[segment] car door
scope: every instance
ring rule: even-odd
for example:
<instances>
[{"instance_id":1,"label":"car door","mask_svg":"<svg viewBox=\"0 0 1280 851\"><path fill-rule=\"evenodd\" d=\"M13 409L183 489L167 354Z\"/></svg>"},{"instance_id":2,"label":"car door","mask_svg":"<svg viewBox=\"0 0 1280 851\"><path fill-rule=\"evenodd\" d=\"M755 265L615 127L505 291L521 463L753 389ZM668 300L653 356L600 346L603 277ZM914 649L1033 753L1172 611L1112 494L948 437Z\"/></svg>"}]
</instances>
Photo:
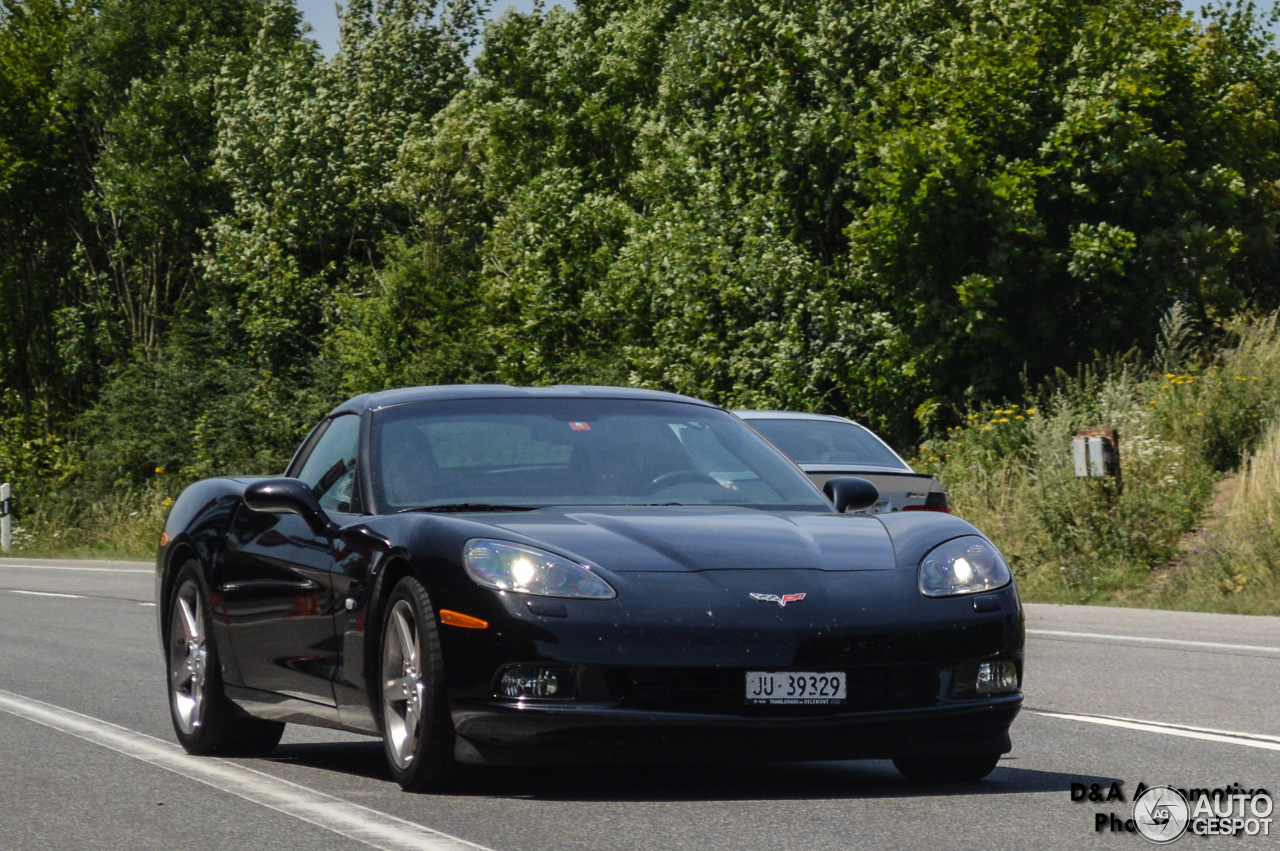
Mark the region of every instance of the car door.
<instances>
[{"instance_id":1,"label":"car door","mask_svg":"<svg viewBox=\"0 0 1280 851\"><path fill-rule=\"evenodd\" d=\"M257 513L242 506L234 520L225 558L217 580L231 644L244 686L335 706L332 682L339 660L339 646L333 619L335 601L332 578L335 542L318 534L298 515ZM311 487L322 507L340 517L351 511L359 430L359 415L347 414L333 417L315 442L296 476Z\"/></svg>"}]
</instances>

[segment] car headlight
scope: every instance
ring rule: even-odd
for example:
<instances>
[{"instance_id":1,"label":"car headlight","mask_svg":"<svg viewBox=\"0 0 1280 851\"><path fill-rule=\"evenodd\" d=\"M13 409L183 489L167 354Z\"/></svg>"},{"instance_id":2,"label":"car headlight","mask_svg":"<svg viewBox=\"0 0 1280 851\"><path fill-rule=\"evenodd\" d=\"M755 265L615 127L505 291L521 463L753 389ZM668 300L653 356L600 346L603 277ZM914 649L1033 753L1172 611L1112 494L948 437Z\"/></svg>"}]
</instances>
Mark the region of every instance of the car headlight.
<instances>
[{"instance_id":1,"label":"car headlight","mask_svg":"<svg viewBox=\"0 0 1280 851\"><path fill-rule=\"evenodd\" d=\"M552 553L514 543L487 539L472 539L464 547L464 563L469 574L477 583L493 589L542 596L572 598L611 599L616 597L616 591L606 582L584 566Z\"/></svg>"},{"instance_id":2,"label":"car headlight","mask_svg":"<svg viewBox=\"0 0 1280 851\"><path fill-rule=\"evenodd\" d=\"M1003 587L1011 582L1011 573L1003 558L993 545L978 536L965 536L944 543L927 554L920 564L918 577L919 589L924 596L937 597L977 593Z\"/></svg>"}]
</instances>

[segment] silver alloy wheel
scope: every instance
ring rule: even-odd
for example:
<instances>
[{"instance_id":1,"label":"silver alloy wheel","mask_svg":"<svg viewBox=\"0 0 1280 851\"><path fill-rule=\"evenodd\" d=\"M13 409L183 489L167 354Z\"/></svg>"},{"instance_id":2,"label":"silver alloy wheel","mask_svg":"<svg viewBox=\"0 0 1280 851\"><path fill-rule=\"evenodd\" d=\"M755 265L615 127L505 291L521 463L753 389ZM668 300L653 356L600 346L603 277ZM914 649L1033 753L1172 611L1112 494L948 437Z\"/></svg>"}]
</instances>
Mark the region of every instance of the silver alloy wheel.
<instances>
[{"instance_id":1,"label":"silver alloy wheel","mask_svg":"<svg viewBox=\"0 0 1280 851\"><path fill-rule=\"evenodd\" d=\"M202 711L205 698L208 653L203 625L200 591L194 580L188 579L180 588L175 598L174 610L171 614L169 659L172 709L176 720L183 733L190 735L201 725Z\"/></svg>"},{"instance_id":2,"label":"silver alloy wheel","mask_svg":"<svg viewBox=\"0 0 1280 851\"><path fill-rule=\"evenodd\" d=\"M418 744L422 714L426 696L422 673L420 646L418 641L419 631L413 609L407 600L400 599L396 602L389 613L383 640L382 669L384 726L389 751L397 769L405 770L412 764Z\"/></svg>"}]
</instances>

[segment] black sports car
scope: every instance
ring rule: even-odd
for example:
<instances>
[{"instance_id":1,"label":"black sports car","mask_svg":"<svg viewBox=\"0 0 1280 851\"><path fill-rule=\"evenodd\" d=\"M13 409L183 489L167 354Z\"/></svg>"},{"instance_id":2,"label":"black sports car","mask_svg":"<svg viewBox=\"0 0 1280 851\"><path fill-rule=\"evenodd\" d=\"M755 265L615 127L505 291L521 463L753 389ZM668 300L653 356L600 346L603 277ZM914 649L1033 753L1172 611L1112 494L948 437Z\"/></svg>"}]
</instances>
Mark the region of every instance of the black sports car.
<instances>
[{"instance_id":1,"label":"black sports car","mask_svg":"<svg viewBox=\"0 0 1280 851\"><path fill-rule=\"evenodd\" d=\"M842 514L874 504L877 489L863 478L834 478L824 485L830 502L801 471L736 417L713 405L672 394L620 388L457 386L390 391L360 396L336 408L303 442L282 478L216 478L192 484L172 506L157 558L157 609L176 736L191 753L269 752L289 721L382 736L392 774L407 789L441 784L454 762L492 764L682 760L748 761L889 758L912 779L973 779L987 775L1010 746L1008 730L1020 707L1024 628L1019 601L1003 556L979 530L955 517L940 513Z\"/></svg>"}]
</instances>

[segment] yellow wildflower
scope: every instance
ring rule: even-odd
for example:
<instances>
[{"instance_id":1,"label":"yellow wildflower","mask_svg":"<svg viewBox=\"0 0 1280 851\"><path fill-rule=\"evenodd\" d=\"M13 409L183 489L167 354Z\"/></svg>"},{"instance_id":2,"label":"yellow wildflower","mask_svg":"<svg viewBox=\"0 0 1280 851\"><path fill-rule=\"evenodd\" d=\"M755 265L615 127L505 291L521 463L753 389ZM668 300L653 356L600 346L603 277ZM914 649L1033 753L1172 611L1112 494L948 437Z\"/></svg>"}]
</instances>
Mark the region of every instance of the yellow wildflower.
<instances>
[{"instance_id":1,"label":"yellow wildflower","mask_svg":"<svg viewBox=\"0 0 1280 851\"><path fill-rule=\"evenodd\" d=\"M155 473L157 474L161 474L165 471L163 466L157 466L155 469Z\"/></svg>"},{"instance_id":2,"label":"yellow wildflower","mask_svg":"<svg viewBox=\"0 0 1280 851\"><path fill-rule=\"evenodd\" d=\"M1018 421L1022 421L1025 419L1023 415L1018 415L1014 418Z\"/></svg>"},{"instance_id":3,"label":"yellow wildflower","mask_svg":"<svg viewBox=\"0 0 1280 851\"><path fill-rule=\"evenodd\" d=\"M162 507L166 509L173 505L174 500L168 496L162 503Z\"/></svg>"},{"instance_id":4,"label":"yellow wildflower","mask_svg":"<svg viewBox=\"0 0 1280 851\"><path fill-rule=\"evenodd\" d=\"M1004 417L999 420L999 422L1004 423L1008 423L1009 421L1008 417Z\"/></svg>"}]
</instances>

